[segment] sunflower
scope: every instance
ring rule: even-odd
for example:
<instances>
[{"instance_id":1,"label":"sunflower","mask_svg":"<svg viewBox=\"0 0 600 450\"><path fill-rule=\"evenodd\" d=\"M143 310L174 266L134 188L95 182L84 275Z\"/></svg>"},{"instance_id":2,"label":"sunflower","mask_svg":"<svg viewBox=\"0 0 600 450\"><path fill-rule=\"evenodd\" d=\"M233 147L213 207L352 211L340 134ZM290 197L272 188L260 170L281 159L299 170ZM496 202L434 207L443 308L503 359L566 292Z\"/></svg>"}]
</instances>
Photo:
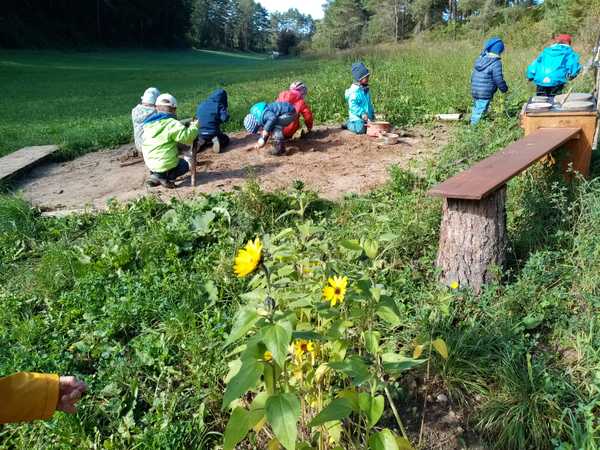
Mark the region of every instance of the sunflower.
<instances>
[{"instance_id":1,"label":"sunflower","mask_svg":"<svg viewBox=\"0 0 600 450\"><path fill-rule=\"evenodd\" d=\"M314 360L315 355L316 351L313 341L301 339L294 342L294 355L297 361L301 361L305 354L310 354L312 360Z\"/></svg>"},{"instance_id":2,"label":"sunflower","mask_svg":"<svg viewBox=\"0 0 600 450\"><path fill-rule=\"evenodd\" d=\"M458 289L459 287L459 285L458 281L452 281L450 284L450 288L454 290Z\"/></svg>"},{"instance_id":3,"label":"sunflower","mask_svg":"<svg viewBox=\"0 0 600 450\"><path fill-rule=\"evenodd\" d=\"M258 237L253 241L249 241L244 248L239 250L235 258L234 267L234 271L238 277L243 277L255 271L262 258L262 249L263 245Z\"/></svg>"},{"instance_id":4,"label":"sunflower","mask_svg":"<svg viewBox=\"0 0 600 450\"><path fill-rule=\"evenodd\" d=\"M343 277L333 276L328 279L328 285L324 287L323 291L323 295L327 302L328 300L332 307L339 303L343 303L346 291L348 281L347 277Z\"/></svg>"},{"instance_id":5,"label":"sunflower","mask_svg":"<svg viewBox=\"0 0 600 450\"><path fill-rule=\"evenodd\" d=\"M263 360L266 362L271 362L272 360L272 353L269 351L265 351L263 356Z\"/></svg>"}]
</instances>

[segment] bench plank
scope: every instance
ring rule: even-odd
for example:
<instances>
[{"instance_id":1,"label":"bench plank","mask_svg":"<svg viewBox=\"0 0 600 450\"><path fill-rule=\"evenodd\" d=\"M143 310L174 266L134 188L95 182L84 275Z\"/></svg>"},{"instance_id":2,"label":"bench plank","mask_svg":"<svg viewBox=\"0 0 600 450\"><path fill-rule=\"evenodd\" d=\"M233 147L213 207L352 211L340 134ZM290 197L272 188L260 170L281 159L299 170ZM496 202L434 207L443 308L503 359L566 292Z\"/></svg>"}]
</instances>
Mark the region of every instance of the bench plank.
<instances>
[{"instance_id":1,"label":"bench plank","mask_svg":"<svg viewBox=\"0 0 600 450\"><path fill-rule=\"evenodd\" d=\"M0 158L0 180L13 176L22 171L39 162L53 153L57 151L59 147L55 145L46 145L40 146L26 147L16 151L4 157Z\"/></svg>"},{"instance_id":2,"label":"bench plank","mask_svg":"<svg viewBox=\"0 0 600 450\"><path fill-rule=\"evenodd\" d=\"M511 144L503 150L477 163L470 168L435 186L428 191L428 195L459 199L480 200L504 185L507 181L527 168L541 158L567 142L577 137L582 129L579 128L542 128Z\"/></svg>"}]
</instances>

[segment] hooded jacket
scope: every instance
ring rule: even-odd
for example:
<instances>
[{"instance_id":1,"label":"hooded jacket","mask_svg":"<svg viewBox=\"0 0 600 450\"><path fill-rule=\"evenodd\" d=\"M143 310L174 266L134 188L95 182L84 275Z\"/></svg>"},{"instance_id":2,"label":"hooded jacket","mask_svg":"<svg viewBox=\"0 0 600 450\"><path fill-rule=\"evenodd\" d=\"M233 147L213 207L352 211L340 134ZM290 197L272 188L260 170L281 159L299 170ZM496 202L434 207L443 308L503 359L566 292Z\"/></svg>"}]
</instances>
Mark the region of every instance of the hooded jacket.
<instances>
[{"instance_id":1,"label":"hooded jacket","mask_svg":"<svg viewBox=\"0 0 600 450\"><path fill-rule=\"evenodd\" d=\"M287 139L291 138L297 131L300 127L300 115L303 116L306 127L311 130L313 126L313 115L309 107L300 93L295 90L288 90L280 93L277 99L277 102L286 102L292 104L298 114L295 120L283 130L284 136Z\"/></svg>"},{"instance_id":2,"label":"hooded jacket","mask_svg":"<svg viewBox=\"0 0 600 450\"><path fill-rule=\"evenodd\" d=\"M362 121L365 114L368 116L369 120L374 120L374 109L369 91L358 84L354 83L345 91L345 98L348 103L349 109L349 121Z\"/></svg>"},{"instance_id":3,"label":"hooded jacket","mask_svg":"<svg viewBox=\"0 0 600 450\"><path fill-rule=\"evenodd\" d=\"M508 87L504 79L501 59L498 55L490 53L484 51L475 62L471 78L471 91L474 99L487 100L492 99L496 91L499 90L504 93L508 91Z\"/></svg>"},{"instance_id":4,"label":"hooded jacket","mask_svg":"<svg viewBox=\"0 0 600 450\"><path fill-rule=\"evenodd\" d=\"M220 126L229 120L228 105L228 99L227 92L222 89L218 89L210 94L208 98L197 106L196 116L200 124L199 133L204 136L213 137L221 133Z\"/></svg>"},{"instance_id":5,"label":"hooded jacket","mask_svg":"<svg viewBox=\"0 0 600 450\"><path fill-rule=\"evenodd\" d=\"M292 104L285 102L274 102L266 105L259 120L259 122L265 131L272 132L276 125L279 117L288 114L296 114L296 110Z\"/></svg>"},{"instance_id":6,"label":"hooded jacket","mask_svg":"<svg viewBox=\"0 0 600 450\"><path fill-rule=\"evenodd\" d=\"M49 419L55 411L59 396L59 376L54 374L45 374L21 372L0 379L0 424L35 420L40 419Z\"/></svg>"},{"instance_id":7,"label":"hooded jacket","mask_svg":"<svg viewBox=\"0 0 600 450\"><path fill-rule=\"evenodd\" d=\"M581 72L581 66L579 62L579 56L569 45L563 44L556 44L544 49L540 55L530 64L527 70L527 78L534 81L536 85L546 87L553 87L565 84L569 80L574 78Z\"/></svg>"},{"instance_id":8,"label":"hooded jacket","mask_svg":"<svg viewBox=\"0 0 600 450\"><path fill-rule=\"evenodd\" d=\"M151 172L162 173L166 172L176 167L179 161L177 143L190 145L198 135L198 126L196 121L192 122L187 128L172 115L162 112L157 112L144 121L144 129L142 151L145 164Z\"/></svg>"}]
</instances>

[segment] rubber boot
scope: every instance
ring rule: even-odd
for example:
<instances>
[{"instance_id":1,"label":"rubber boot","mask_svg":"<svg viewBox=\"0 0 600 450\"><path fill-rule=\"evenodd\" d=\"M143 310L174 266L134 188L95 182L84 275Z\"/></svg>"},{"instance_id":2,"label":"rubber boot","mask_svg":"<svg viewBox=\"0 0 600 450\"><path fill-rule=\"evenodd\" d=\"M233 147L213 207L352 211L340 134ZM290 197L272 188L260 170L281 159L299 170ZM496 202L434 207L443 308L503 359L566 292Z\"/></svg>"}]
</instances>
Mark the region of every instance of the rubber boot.
<instances>
[{"instance_id":1,"label":"rubber boot","mask_svg":"<svg viewBox=\"0 0 600 450\"><path fill-rule=\"evenodd\" d=\"M218 154L221 152L221 147L220 142L217 136L214 136L212 140L212 147L213 153Z\"/></svg>"},{"instance_id":2,"label":"rubber boot","mask_svg":"<svg viewBox=\"0 0 600 450\"><path fill-rule=\"evenodd\" d=\"M284 154L285 154L285 148L284 141L282 140L274 140L272 145L272 149L270 153L275 156L280 156Z\"/></svg>"},{"instance_id":3,"label":"rubber boot","mask_svg":"<svg viewBox=\"0 0 600 450\"><path fill-rule=\"evenodd\" d=\"M156 187L160 185L161 183L159 177L154 174L151 174L145 183L147 187Z\"/></svg>"}]
</instances>

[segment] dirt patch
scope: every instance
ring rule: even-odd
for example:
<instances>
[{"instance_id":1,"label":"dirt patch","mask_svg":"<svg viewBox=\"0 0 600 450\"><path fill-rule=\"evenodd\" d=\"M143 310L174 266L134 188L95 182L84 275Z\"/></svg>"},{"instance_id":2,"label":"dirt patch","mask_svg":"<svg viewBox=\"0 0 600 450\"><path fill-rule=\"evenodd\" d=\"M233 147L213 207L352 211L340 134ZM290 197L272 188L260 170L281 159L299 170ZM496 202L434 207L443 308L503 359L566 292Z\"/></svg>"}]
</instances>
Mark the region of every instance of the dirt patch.
<instances>
[{"instance_id":1,"label":"dirt patch","mask_svg":"<svg viewBox=\"0 0 600 450\"><path fill-rule=\"evenodd\" d=\"M264 189L271 190L288 187L295 180L302 180L308 188L329 199L337 199L348 193L363 194L386 182L388 178L387 167L393 164L419 171L424 160L434 157L446 141L447 130L441 126L432 130L414 129L403 131L400 143L393 145L379 145L375 139L357 135L337 128L319 127L307 138L294 140L288 143L286 156L270 156L266 150L250 150L257 138L240 133L233 133L231 146L222 154L213 154L210 150L199 153L198 186L191 188L189 175L179 180L176 189L148 188L143 185L148 173L143 163L122 167L120 162L130 149L131 145L88 154L69 162L46 164L36 168L16 181L16 186L29 201L43 210L62 212L85 209L104 209L109 199L127 201L152 193L164 199L189 197L199 192L207 193L230 190L244 183L248 177L256 177Z\"/></svg>"}]
</instances>

